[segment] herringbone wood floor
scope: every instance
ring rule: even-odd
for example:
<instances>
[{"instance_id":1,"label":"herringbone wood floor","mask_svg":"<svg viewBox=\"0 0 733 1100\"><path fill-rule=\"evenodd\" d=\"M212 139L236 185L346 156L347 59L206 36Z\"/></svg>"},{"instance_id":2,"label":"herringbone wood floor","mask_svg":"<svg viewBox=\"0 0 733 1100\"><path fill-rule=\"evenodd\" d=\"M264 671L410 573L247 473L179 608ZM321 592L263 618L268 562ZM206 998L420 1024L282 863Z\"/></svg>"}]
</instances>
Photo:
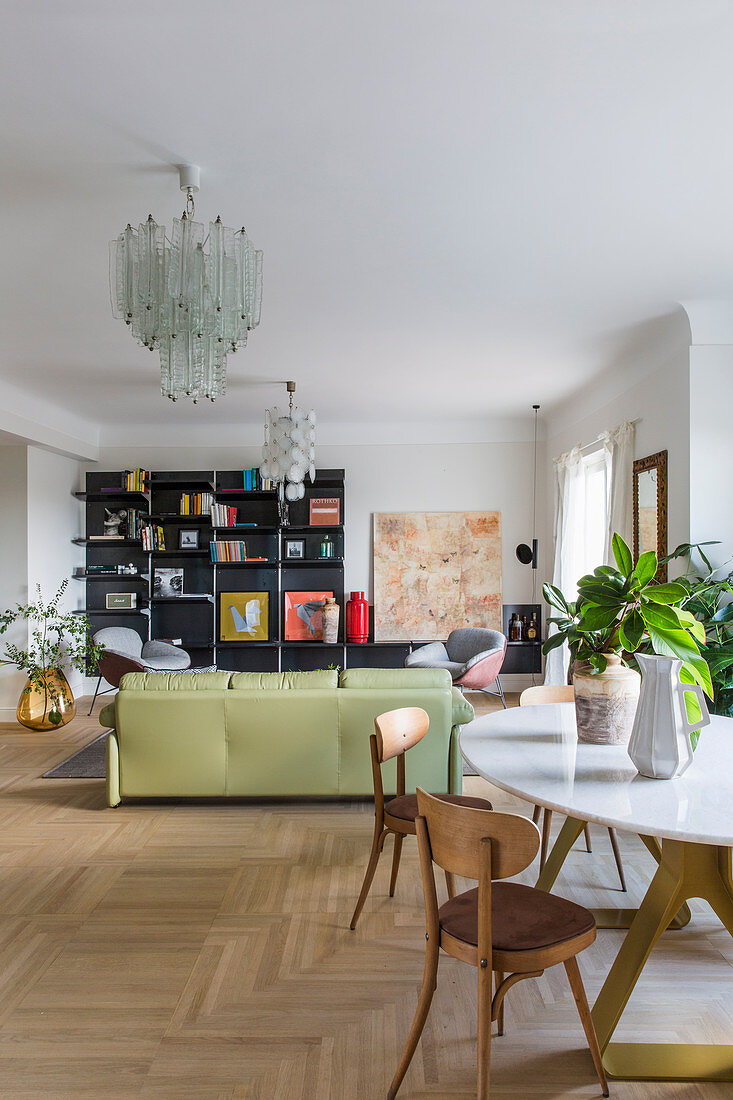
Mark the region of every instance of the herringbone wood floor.
<instances>
[{"instance_id":1,"label":"herringbone wood floor","mask_svg":"<svg viewBox=\"0 0 733 1100\"><path fill-rule=\"evenodd\" d=\"M136 805L107 810L101 781L48 781L38 777L99 731L93 719L78 719L57 734L33 734L7 724L0 732L0 1096L21 1100L80 1098L199 1100L363 1100L384 1097L416 1003L425 947L416 846L406 842L397 898L387 899L388 859L383 862L356 934L347 929L369 848L373 817L369 805L195 804ZM733 1014L733 944L711 913L698 904L692 925L662 939L628 1008L617 1036L731 1042ZM599 1095L562 967L512 989L507 1002L507 1034L493 1046L492 1096L542 1100ZM475 971L443 956L431 1016L400 1096L410 1100L475 1096ZM572 853L557 889L581 902L611 904L621 900L605 832L594 828L594 854ZM729 1098L730 1087L614 1082L611 1094L619 1100ZM580 960L591 1002L607 971L623 933L605 931ZM649 879L652 863L634 838L622 838L630 893L638 901ZM492 790L496 806L520 805ZM469 779L466 787L486 789L481 780Z\"/></svg>"}]
</instances>

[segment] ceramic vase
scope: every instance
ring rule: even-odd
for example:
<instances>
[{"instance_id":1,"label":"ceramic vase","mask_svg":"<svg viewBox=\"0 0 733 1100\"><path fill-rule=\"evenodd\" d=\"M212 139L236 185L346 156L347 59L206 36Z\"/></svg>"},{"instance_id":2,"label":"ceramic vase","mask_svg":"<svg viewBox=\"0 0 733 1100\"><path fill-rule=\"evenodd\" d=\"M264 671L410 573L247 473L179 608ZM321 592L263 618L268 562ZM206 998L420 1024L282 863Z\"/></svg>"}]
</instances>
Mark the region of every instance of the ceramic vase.
<instances>
[{"instance_id":1,"label":"ceramic vase","mask_svg":"<svg viewBox=\"0 0 733 1100\"><path fill-rule=\"evenodd\" d=\"M38 681L28 680L21 693L16 712L18 722L27 728L36 731L50 730L60 728L72 720L76 712L75 701L70 687L63 673L57 669L49 669Z\"/></svg>"},{"instance_id":2,"label":"ceramic vase","mask_svg":"<svg viewBox=\"0 0 733 1100\"><path fill-rule=\"evenodd\" d=\"M323 642L329 644L336 644L338 641L338 633L340 613L340 608L334 597L327 597L322 612L323 634Z\"/></svg>"},{"instance_id":3,"label":"ceramic vase","mask_svg":"<svg viewBox=\"0 0 733 1100\"><path fill-rule=\"evenodd\" d=\"M603 673L593 673L591 665L583 663L575 666L573 677L578 738L579 742L610 745L627 745L631 735L640 689L640 677L638 672L623 665L619 654L606 653L607 667Z\"/></svg>"},{"instance_id":4,"label":"ceramic vase","mask_svg":"<svg viewBox=\"0 0 733 1100\"><path fill-rule=\"evenodd\" d=\"M628 752L630 757L640 774L654 779L672 779L682 774L689 766L693 758L691 734L709 723L710 717L701 686L682 683L680 679L682 660L667 656L636 654L642 673L641 691ZM700 708L700 718L694 722L689 721L685 699L686 692L695 694Z\"/></svg>"},{"instance_id":5,"label":"ceramic vase","mask_svg":"<svg viewBox=\"0 0 733 1100\"><path fill-rule=\"evenodd\" d=\"M369 633L369 605L364 596L364 591L352 591L346 606L346 642L363 644L368 641Z\"/></svg>"}]
</instances>

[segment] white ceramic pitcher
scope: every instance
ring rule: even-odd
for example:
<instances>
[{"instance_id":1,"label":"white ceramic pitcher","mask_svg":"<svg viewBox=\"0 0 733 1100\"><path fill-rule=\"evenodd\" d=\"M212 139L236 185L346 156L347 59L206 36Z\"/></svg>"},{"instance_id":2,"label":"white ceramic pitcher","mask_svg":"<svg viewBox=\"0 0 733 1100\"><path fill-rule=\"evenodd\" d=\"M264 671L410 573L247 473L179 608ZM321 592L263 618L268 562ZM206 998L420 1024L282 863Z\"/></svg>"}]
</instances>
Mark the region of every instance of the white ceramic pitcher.
<instances>
[{"instance_id":1,"label":"white ceramic pitcher","mask_svg":"<svg viewBox=\"0 0 733 1100\"><path fill-rule=\"evenodd\" d=\"M708 724L710 719L702 688L697 685L690 685L680 681L681 660L674 657L636 654L642 675L641 690L628 750L631 760L642 775L658 779L671 779L682 774L692 762L693 756L690 734ZM700 705L701 718L693 723L689 722L684 698L687 692L694 692Z\"/></svg>"}]
</instances>

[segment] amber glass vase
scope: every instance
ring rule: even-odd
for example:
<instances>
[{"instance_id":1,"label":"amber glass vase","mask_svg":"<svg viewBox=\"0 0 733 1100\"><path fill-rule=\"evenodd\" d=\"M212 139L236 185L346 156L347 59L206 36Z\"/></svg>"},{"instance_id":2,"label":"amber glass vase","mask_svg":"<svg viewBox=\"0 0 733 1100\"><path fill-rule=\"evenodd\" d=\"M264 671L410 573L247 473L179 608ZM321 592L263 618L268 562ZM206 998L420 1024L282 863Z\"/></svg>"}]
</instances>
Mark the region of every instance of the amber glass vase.
<instances>
[{"instance_id":1,"label":"amber glass vase","mask_svg":"<svg viewBox=\"0 0 733 1100\"><path fill-rule=\"evenodd\" d=\"M41 678L34 681L29 679L21 693L16 713L18 722L29 729L36 731L42 731L60 728L72 720L76 712L75 701L70 687L63 673L57 669L49 669Z\"/></svg>"}]
</instances>

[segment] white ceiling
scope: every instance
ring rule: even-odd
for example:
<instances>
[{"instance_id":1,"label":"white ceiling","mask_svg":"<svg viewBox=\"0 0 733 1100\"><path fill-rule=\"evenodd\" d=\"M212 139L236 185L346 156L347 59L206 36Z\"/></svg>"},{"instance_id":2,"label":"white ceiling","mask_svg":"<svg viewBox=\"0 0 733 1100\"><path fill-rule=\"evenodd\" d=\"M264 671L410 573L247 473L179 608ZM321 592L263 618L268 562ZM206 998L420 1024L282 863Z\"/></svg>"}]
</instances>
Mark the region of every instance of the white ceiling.
<instances>
[{"instance_id":1,"label":"white ceiling","mask_svg":"<svg viewBox=\"0 0 733 1100\"><path fill-rule=\"evenodd\" d=\"M636 327L673 313L677 299L733 296L732 199L733 12L724 0L351 0L209 1L173 0L6 0L0 49L2 236L0 376L96 423L185 424L254 422L281 394L253 382L294 377L304 402L316 406L323 419L357 421L484 417L523 412L536 400L550 405L616 361ZM183 207L174 165L183 160L203 167L197 214L245 227L266 256L263 319L248 348L229 358L229 394L213 408L170 403L159 396L157 358L137 346L108 308L107 241L148 213L167 223Z\"/></svg>"}]
</instances>

